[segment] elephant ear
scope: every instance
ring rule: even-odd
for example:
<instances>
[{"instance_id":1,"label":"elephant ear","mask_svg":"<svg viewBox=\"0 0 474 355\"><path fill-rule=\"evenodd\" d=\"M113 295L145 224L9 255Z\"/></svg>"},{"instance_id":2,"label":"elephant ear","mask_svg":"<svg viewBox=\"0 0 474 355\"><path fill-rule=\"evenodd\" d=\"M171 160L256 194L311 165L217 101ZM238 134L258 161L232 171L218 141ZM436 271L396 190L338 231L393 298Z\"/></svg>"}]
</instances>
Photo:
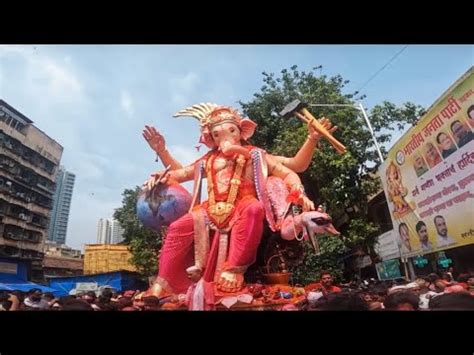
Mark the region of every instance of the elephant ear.
<instances>
[{"instance_id":1,"label":"elephant ear","mask_svg":"<svg viewBox=\"0 0 474 355\"><path fill-rule=\"evenodd\" d=\"M240 124L241 138L245 140L247 140L251 137L252 137L256 129L257 125L255 122L247 118L245 118L241 120Z\"/></svg>"}]
</instances>

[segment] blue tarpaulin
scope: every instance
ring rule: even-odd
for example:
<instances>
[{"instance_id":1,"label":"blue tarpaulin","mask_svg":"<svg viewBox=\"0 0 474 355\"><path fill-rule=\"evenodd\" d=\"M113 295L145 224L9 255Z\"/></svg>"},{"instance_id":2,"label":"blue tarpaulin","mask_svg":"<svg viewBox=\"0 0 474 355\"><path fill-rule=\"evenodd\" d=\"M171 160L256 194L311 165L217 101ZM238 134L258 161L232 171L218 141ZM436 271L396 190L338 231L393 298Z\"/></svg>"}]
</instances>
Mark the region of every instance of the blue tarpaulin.
<instances>
[{"instance_id":1,"label":"blue tarpaulin","mask_svg":"<svg viewBox=\"0 0 474 355\"><path fill-rule=\"evenodd\" d=\"M44 292L52 292L56 296L58 291L52 288L27 281L27 267L25 263L21 261L5 258L0 258L0 262L4 268L9 268L4 272L0 272L0 290L14 291L16 290L26 292L30 291L32 289L37 288Z\"/></svg>"},{"instance_id":2,"label":"blue tarpaulin","mask_svg":"<svg viewBox=\"0 0 474 355\"><path fill-rule=\"evenodd\" d=\"M104 286L108 286L120 292L130 290L142 289L144 285L138 280L138 274L127 271L119 271L115 272L105 273L90 275L86 275L66 277L59 277L51 278L48 285L58 291L59 296L63 296L68 295L71 290L76 289L78 283L88 283L97 284L97 287Z\"/></svg>"},{"instance_id":3,"label":"blue tarpaulin","mask_svg":"<svg viewBox=\"0 0 474 355\"><path fill-rule=\"evenodd\" d=\"M54 294L56 296L58 295L58 291L49 287L22 280L16 279L18 280L12 280L9 282L5 282L0 275L0 290L14 291L16 290L26 292L30 291L30 290L35 288L39 289L43 292L50 292ZM13 281L15 282L10 282Z\"/></svg>"}]
</instances>

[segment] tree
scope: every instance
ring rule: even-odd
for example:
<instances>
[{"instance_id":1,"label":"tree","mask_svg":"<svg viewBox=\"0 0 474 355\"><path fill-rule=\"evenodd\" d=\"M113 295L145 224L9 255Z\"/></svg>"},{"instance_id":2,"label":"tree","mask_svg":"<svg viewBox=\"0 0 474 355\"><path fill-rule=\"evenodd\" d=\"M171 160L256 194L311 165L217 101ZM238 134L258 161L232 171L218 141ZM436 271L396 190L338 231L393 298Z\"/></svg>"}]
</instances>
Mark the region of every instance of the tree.
<instances>
[{"instance_id":1,"label":"tree","mask_svg":"<svg viewBox=\"0 0 474 355\"><path fill-rule=\"evenodd\" d=\"M147 277L156 275L157 271L157 260L158 252L162 245L162 235L145 228L137 218L136 209L137 200L141 189L138 185L135 189L126 189L122 194L123 198L121 207L115 210L114 217L120 224L124 231L123 235L125 244L129 245L132 256L131 262L141 274Z\"/></svg>"},{"instance_id":2,"label":"tree","mask_svg":"<svg viewBox=\"0 0 474 355\"><path fill-rule=\"evenodd\" d=\"M309 107L315 117L326 117L339 127L334 136L347 147L348 153L340 155L325 141L321 142L309 168L301 177L308 196L318 204L324 204L342 233L341 243L334 241L322 242L322 254L317 257L309 253L302 268L296 272L295 276L300 282L312 277L318 268L341 269L341 253L360 248L370 253L375 243L379 228L368 221L367 212L369 197L380 191L381 185L380 180L375 173L380 162L373 146L372 137L363 119L354 107ZM343 94L343 89L348 82L339 75L328 77L324 75L317 76L313 70L309 72L299 72L296 65L288 69L283 69L280 76L263 72L264 84L249 102L239 102L245 114L258 124L258 129L250 142L275 154L293 156L306 139L307 129L299 120L282 118L279 113L288 103L295 99L310 103L337 104L354 104L354 97L359 93ZM414 124L424 113L424 109L418 105L407 103L399 107L389 102L385 102L370 109L370 120L383 154L386 154L385 144L391 140L391 131L404 129L407 124Z\"/></svg>"},{"instance_id":3,"label":"tree","mask_svg":"<svg viewBox=\"0 0 474 355\"><path fill-rule=\"evenodd\" d=\"M323 236L319 238L320 250L320 255L315 254L310 243L304 241L304 247L307 252L302 264L292 270L292 279L295 284L299 284L306 285L320 278L320 271L325 270L330 271L336 280L341 280L343 277L343 271L342 262L344 255L347 251L342 239L331 237Z\"/></svg>"}]
</instances>

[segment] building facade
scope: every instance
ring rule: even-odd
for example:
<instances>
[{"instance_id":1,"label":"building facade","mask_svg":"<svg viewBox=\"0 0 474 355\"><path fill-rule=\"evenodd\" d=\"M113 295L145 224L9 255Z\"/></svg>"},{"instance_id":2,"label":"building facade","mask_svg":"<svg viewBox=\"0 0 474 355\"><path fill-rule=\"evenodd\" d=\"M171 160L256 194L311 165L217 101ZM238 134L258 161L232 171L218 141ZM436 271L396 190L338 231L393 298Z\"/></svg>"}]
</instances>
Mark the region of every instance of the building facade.
<instances>
[{"instance_id":1,"label":"building facade","mask_svg":"<svg viewBox=\"0 0 474 355\"><path fill-rule=\"evenodd\" d=\"M79 258L83 257L82 256L81 250L73 249L70 247L66 245L62 244L58 244L54 242L49 242L48 240L45 244L44 252L45 256L58 257Z\"/></svg>"},{"instance_id":2,"label":"building facade","mask_svg":"<svg viewBox=\"0 0 474 355\"><path fill-rule=\"evenodd\" d=\"M85 245L84 264L84 275L103 273L125 270L130 271L136 271L136 267L131 263L132 255L127 245L96 245L92 244L90 245Z\"/></svg>"},{"instance_id":3,"label":"building facade","mask_svg":"<svg viewBox=\"0 0 474 355\"><path fill-rule=\"evenodd\" d=\"M97 244L120 244L123 240L123 230L120 225L118 221L112 218L107 219L101 218L98 223L97 238Z\"/></svg>"},{"instance_id":4,"label":"building facade","mask_svg":"<svg viewBox=\"0 0 474 355\"><path fill-rule=\"evenodd\" d=\"M73 173L66 171L64 167L59 167L56 179L56 188L53 201L53 207L51 215L48 233L48 240L61 244L66 244L67 229L71 202L75 179L75 175Z\"/></svg>"},{"instance_id":5,"label":"building facade","mask_svg":"<svg viewBox=\"0 0 474 355\"><path fill-rule=\"evenodd\" d=\"M63 147L35 126L31 120L4 101L0 99L0 256L18 260L28 261L30 276L32 280L41 279L43 252L44 244L47 234L55 189L55 183L57 171L63 151Z\"/></svg>"},{"instance_id":6,"label":"building facade","mask_svg":"<svg viewBox=\"0 0 474 355\"><path fill-rule=\"evenodd\" d=\"M118 221L114 219L110 219L109 222L111 226L111 243L114 244L118 244L122 242L123 240L123 234L124 230L121 227Z\"/></svg>"},{"instance_id":7,"label":"building facade","mask_svg":"<svg viewBox=\"0 0 474 355\"><path fill-rule=\"evenodd\" d=\"M97 238L97 244L111 244L111 232L110 223L108 219L105 219L101 218L98 223Z\"/></svg>"}]
</instances>

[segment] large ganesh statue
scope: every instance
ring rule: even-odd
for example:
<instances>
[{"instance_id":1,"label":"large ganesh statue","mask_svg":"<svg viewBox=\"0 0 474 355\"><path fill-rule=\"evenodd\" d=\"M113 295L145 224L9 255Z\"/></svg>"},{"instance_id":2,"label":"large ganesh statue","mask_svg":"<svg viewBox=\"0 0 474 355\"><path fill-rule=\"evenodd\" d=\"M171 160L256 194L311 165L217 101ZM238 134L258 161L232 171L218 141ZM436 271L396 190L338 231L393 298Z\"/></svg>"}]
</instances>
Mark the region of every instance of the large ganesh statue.
<instances>
[{"instance_id":1,"label":"large ganesh statue","mask_svg":"<svg viewBox=\"0 0 474 355\"><path fill-rule=\"evenodd\" d=\"M144 225L157 231L167 227L159 257L159 270L155 282L146 293L160 298L171 295L188 294L190 309L214 309L215 299L228 295L237 295L245 290L244 273L256 260L257 252L262 240L265 222L273 233L280 233L282 240L292 241L302 232L312 236L316 233L339 234L333 226L330 217L320 209L316 210L312 201L307 198L297 172L306 170L321 134L310 125L308 138L295 157L290 158L272 155L260 148L250 145L247 140L254 134L257 125L233 108L210 103L201 103L177 112L174 117L194 117L200 121L200 142L208 147L209 151L190 165L184 167L167 151L164 139L154 127L146 126L143 136L168 169L153 174L144 184L137 206L138 217ZM189 194L180 184L187 181L194 181L193 195ZM201 201L202 179L207 179L207 201ZM321 119L320 124L331 134L335 129L327 119ZM290 213L292 204L300 206L303 212L297 216Z\"/></svg>"}]
</instances>

